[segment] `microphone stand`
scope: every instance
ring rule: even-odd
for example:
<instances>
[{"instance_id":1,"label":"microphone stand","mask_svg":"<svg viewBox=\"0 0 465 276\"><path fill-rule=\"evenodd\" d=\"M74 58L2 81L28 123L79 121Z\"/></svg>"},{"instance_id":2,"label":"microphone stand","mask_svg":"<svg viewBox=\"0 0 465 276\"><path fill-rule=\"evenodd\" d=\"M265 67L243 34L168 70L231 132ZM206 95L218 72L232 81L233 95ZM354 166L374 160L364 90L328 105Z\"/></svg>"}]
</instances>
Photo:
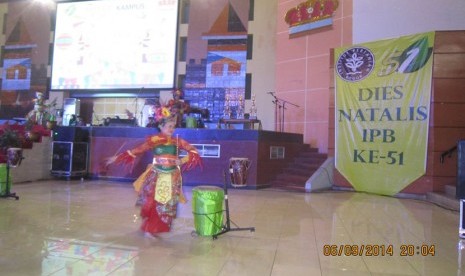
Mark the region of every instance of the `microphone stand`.
<instances>
[{"instance_id":1,"label":"microphone stand","mask_svg":"<svg viewBox=\"0 0 465 276\"><path fill-rule=\"evenodd\" d=\"M278 123L280 132L284 132L284 126L285 112L286 106L285 108L286 103L291 105L295 107L299 107L299 106L293 103L277 97L276 96L273 92L268 92L268 94L272 95L275 99L272 101L275 105L275 130L279 129L278 128ZM280 115L278 119L278 114Z\"/></svg>"},{"instance_id":2,"label":"microphone stand","mask_svg":"<svg viewBox=\"0 0 465 276\"><path fill-rule=\"evenodd\" d=\"M219 233L212 235L213 240L217 240L218 236L226 233L232 231L246 231L255 232L255 227L251 227L241 228L239 227L231 220L228 199L228 190L227 175L226 170L223 171L224 181L224 188L223 186L224 194L224 199L225 213L226 221L221 230ZM236 227L231 227L231 223L235 225Z\"/></svg>"},{"instance_id":3,"label":"microphone stand","mask_svg":"<svg viewBox=\"0 0 465 276\"><path fill-rule=\"evenodd\" d=\"M299 106L295 104L285 100L281 99L279 100L281 100L283 104L282 105L282 115L281 128L281 132L284 132L284 125L285 109L285 104L287 103L295 107L299 107Z\"/></svg>"},{"instance_id":4,"label":"microphone stand","mask_svg":"<svg viewBox=\"0 0 465 276\"><path fill-rule=\"evenodd\" d=\"M278 114L281 112L278 112L278 108L280 109L281 106L280 106L278 98L274 95L274 92L267 92L275 99L271 102L275 105L275 112L274 116L275 126L275 131L277 131L278 127Z\"/></svg>"}]
</instances>

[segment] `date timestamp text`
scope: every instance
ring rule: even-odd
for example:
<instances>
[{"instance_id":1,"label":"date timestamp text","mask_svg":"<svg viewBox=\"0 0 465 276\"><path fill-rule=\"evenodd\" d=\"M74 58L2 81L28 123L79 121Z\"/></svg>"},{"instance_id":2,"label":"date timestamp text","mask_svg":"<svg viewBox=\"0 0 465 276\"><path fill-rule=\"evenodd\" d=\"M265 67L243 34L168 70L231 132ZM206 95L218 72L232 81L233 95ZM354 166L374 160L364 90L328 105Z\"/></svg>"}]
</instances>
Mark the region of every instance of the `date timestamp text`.
<instances>
[{"instance_id":1,"label":"date timestamp text","mask_svg":"<svg viewBox=\"0 0 465 276\"><path fill-rule=\"evenodd\" d=\"M423 245L403 244L399 245L401 246L387 245L364 244L358 245L353 245L347 244L335 245L327 244L323 246L323 255L326 256L399 256L403 257L416 256L435 256L435 245L421 244Z\"/></svg>"}]
</instances>

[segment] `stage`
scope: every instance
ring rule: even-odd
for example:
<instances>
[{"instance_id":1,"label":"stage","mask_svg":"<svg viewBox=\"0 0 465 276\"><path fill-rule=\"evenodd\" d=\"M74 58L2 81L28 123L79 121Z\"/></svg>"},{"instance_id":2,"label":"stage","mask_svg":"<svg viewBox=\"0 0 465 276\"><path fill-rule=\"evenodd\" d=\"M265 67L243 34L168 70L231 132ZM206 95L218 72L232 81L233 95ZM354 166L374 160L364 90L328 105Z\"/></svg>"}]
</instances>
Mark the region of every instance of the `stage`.
<instances>
[{"instance_id":1,"label":"stage","mask_svg":"<svg viewBox=\"0 0 465 276\"><path fill-rule=\"evenodd\" d=\"M229 169L230 158L248 158L251 162L247 176L247 185L243 188L254 189L269 187L269 183L281 172L283 167L293 160L303 146L303 135L299 134L257 130L209 129L198 129L180 128L175 131L174 137L179 136L198 148L203 160L203 169L196 168L183 174L184 185L194 186L201 185L222 185L224 181L223 171ZM54 129L53 140L54 146L69 145L78 145L82 148L77 152L71 148L71 162L82 168L83 162L86 168L85 175L95 179L106 179L126 181L133 181L145 170L146 166L152 162L152 154L148 152L137 158L132 172L119 165L104 166L105 160L117 154L132 148L143 142L147 136L158 133L157 129L153 128L133 127L66 127L62 126ZM82 153L85 144L87 144L87 155ZM54 153L52 158L62 159L58 154ZM73 175L73 164L70 169L70 175Z\"/></svg>"}]
</instances>

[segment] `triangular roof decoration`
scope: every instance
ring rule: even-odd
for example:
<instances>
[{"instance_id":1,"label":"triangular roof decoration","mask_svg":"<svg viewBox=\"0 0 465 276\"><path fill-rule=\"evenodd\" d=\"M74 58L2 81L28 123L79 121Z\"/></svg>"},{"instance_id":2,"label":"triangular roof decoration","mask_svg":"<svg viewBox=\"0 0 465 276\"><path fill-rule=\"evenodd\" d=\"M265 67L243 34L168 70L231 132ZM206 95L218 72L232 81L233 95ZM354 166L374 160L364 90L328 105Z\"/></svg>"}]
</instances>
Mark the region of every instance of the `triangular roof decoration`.
<instances>
[{"instance_id":1,"label":"triangular roof decoration","mask_svg":"<svg viewBox=\"0 0 465 276\"><path fill-rule=\"evenodd\" d=\"M202 35L209 36L227 35L236 34L240 34L242 35L247 34L247 31L236 12L230 3L226 5L213 24L208 32Z\"/></svg>"},{"instance_id":2,"label":"triangular roof decoration","mask_svg":"<svg viewBox=\"0 0 465 276\"><path fill-rule=\"evenodd\" d=\"M12 31L8 37L5 43L5 45L29 45L34 44L21 17L20 17L17 22Z\"/></svg>"}]
</instances>

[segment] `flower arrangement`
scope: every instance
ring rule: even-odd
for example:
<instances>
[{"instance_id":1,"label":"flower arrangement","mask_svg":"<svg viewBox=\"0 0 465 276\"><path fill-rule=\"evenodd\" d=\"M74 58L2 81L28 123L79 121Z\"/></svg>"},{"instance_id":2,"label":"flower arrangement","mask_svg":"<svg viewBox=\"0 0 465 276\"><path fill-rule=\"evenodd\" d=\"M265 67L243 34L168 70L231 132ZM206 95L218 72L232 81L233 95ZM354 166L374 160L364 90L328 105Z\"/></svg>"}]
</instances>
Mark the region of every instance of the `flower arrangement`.
<instances>
[{"instance_id":1,"label":"flower arrangement","mask_svg":"<svg viewBox=\"0 0 465 276\"><path fill-rule=\"evenodd\" d=\"M4 128L6 129L1 130L0 139L0 150L3 151L11 147L21 147L22 145L22 141L21 137L18 133L18 132L9 128Z\"/></svg>"},{"instance_id":2,"label":"flower arrangement","mask_svg":"<svg viewBox=\"0 0 465 276\"><path fill-rule=\"evenodd\" d=\"M55 108L56 104L56 99L48 103L46 101L42 92L36 92L36 98L33 100L34 104L34 109L29 112L26 116L27 121L26 122L26 129L31 129L35 125L40 125L45 126L47 122L52 121L56 121L56 116L52 112L51 108Z\"/></svg>"}]
</instances>

